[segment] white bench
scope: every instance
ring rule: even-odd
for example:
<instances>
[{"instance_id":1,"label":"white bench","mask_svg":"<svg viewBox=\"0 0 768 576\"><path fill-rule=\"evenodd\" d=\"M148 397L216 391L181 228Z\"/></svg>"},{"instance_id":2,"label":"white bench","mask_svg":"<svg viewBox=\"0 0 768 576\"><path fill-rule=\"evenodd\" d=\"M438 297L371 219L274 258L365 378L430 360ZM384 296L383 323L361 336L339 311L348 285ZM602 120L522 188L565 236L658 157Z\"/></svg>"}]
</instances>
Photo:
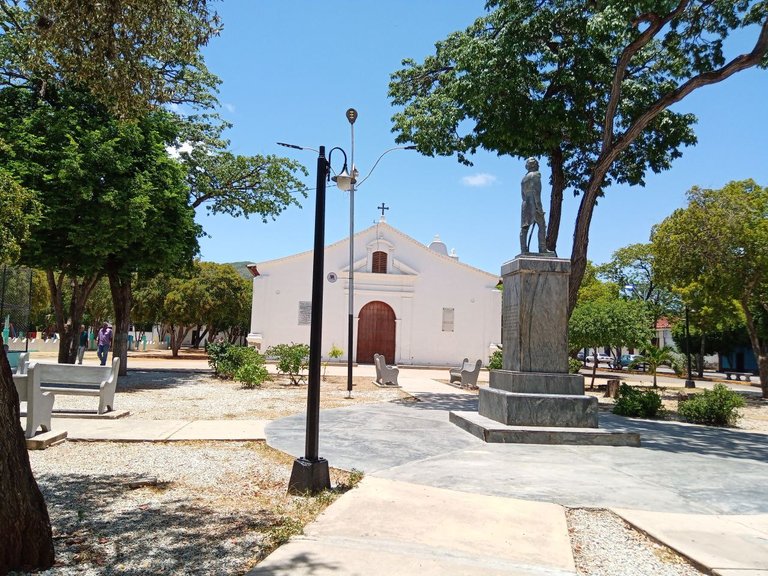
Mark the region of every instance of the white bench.
<instances>
[{"instance_id":1,"label":"white bench","mask_svg":"<svg viewBox=\"0 0 768 576\"><path fill-rule=\"evenodd\" d=\"M114 410L114 399L117 382L120 358L114 358L111 366L97 366L66 364L56 364L38 363L30 365L28 370L31 375L34 367L35 379L42 391L65 395L87 395L99 397L98 415Z\"/></svg>"},{"instance_id":2,"label":"white bench","mask_svg":"<svg viewBox=\"0 0 768 576\"><path fill-rule=\"evenodd\" d=\"M383 355L376 353L374 355L374 362L376 369L376 382L381 385L386 385L399 386L397 379L398 378L399 370L396 366L388 366Z\"/></svg>"},{"instance_id":3,"label":"white bench","mask_svg":"<svg viewBox=\"0 0 768 576\"><path fill-rule=\"evenodd\" d=\"M25 438L32 438L40 426L44 432L51 432L51 416L55 397L53 393L41 391L39 380L35 378L32 366L25 374L14 374L13 378L20 402L26 402L26 421Z\"/></svg>"},{"instance_id":4,"label":"white bench","mask_svg":"<svg viewBox=\"0 0 768 576\"><path fill-rule=\"evenodd\" d=\"M472 365L468 358L464 358L461 366L456 368L449 369L450 382L459 381L462 387L469 388L477 388L477 381L482 363L479 359Z\"/></svg>"}]
</instances>

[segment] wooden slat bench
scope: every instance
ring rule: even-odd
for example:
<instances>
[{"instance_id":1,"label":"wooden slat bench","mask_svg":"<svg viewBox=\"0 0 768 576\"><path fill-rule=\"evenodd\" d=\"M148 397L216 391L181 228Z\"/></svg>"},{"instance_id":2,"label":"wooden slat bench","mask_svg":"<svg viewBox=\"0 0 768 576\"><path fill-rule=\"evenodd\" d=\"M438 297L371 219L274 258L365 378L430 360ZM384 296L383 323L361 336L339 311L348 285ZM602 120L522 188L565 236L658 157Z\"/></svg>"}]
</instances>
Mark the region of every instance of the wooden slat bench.
<instances>
[{"instance_id":1,"label":"wooden slat bench","mask_svg":"<svg viewBox=\"0 0 768 576\"><path fill-rule=\"evenodd\" d=\"M49 364L37 363L29 366L29 373L32 374L34 366L35 379L39 384L42 391L63 395L87 395L99 397L98 415L114 410L114 398L116 389L120 359L114 358L111 366L97 366L66 364Z\"/></svg>"}]
</instances>

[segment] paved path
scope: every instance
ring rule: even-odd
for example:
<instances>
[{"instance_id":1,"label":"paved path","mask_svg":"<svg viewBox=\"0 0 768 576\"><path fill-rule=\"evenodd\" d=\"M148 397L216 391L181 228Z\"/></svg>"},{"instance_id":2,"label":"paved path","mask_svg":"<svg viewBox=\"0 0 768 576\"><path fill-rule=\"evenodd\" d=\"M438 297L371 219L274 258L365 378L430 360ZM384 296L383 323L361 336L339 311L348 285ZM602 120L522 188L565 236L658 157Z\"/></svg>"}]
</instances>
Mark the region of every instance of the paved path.
<instances>
[{"instance_id":1,"label":"paved path","mask_svg":"<svg viewBox=\"0 0 768 576\"><path fill-rule=\"evenodd\" d=\"M452 575L456 574L565 576L575 574L563 507L609 507L632 524L721 576L768 576L768 503L763 486L768 475L768 435L714 429L669 422L628 420L601 413L601 427L640 431L642 448L487 444L448 422L448 410L476 410L476 396L435 381L446 378L446 370L401 369L400 384L419 401L359 405L320 413L320 453L334 467L365 470L365 479L326 510L305 532L274 552L249 574L256 575ZM304 455L305 417L297 416L266 424L261 421L212 421L70 420L66 426L71 439L128 441L132 440L267 439L269 444L296 456ZM152 359L140 367L198 368L202 366ZM373 367L357 367L354 375L373 375ZM328 373L345 373L344 367L331 367Z\"/></svg>"},{"instance_id":2,"label":"paved path","mask_svg":"<svg viewBox=\"0 0 768 576\"><path fill-rule=\"evenodd\" d=\"M601 427L636 430L642 434L642 448L487 444L448 422L448 410L476 410L476 396L424 378L408 369L401 371L400 384L420 401L358 406L321 412L319 453L333 466L367 472L361 488L346 495L308 528L304 537L293 540L259 565L251 575L304 574L576 574L572 564L558 560L571 553L568 538L536 541L524 538L529 532L565 530L564 507L596 507L612 509L632 524L721 576L768 576L768 504L763 485L768 473L768 435L666 422L629 420L601 412ZM303 455L305 422L301 415L267 424L267 443L296 456ZM477 497L507 520L497 523L497 516L477 507ZM486 547L463 547L466 541L479 535ZM422 508L423 500L434 498L441 504L428 511ZM442 525L453 527L454 532L435 531ZM440 556L444 550L455 550L455 555Z\"/></svg>"}]
</instances>

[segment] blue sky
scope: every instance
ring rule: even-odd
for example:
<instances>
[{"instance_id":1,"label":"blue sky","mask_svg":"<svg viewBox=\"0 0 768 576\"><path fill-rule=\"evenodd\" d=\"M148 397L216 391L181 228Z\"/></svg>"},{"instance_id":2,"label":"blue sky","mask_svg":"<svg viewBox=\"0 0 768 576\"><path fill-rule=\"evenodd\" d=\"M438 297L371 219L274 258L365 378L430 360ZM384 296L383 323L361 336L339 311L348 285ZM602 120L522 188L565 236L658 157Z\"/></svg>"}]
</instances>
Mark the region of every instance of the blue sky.
<instances>
[{"instance_id":1,"label":"blue sky","mask_svg":"<svg viewBox=\"0 0 768 576\"><path fill-rule=\"evenodd\" d=\"M220 91L221 115L234 125L228 136L235 154L276 154L300 160L312 172L306 182L314 188L316 154L278 147L278 140L314 148L340 146L350 153L350 129L344 113L351 106L360 113L355 126L355 164L365 177L381 153L395 145L390 119L394 111L387 97L388 77L409 57L419 61L434 51L434 44L483 14L484 2L475 0L390 0L383 2L284 0L227 0L216 5L225 29L204 51L208 67L223 80ZM518 253L520 181L526 172L522 160L482 152L473 157L474 167L461 166L454 158L427 158L414 151L395 151L387 154L355 195L355 230L371 225L380 213L375 206L388 205L387 222L426 244L437 234L466 263L493 273ZM651 227L685 203L685 192L692 186L719 187L731 180L750 178L768 186L768 70L747 70L718 85L703 88L678 105L677 110L696 113L698 145L687 149L669 172L648 175L645 187L611 187L594 211L588 257L598 264L609 260L616 248L648 240ZM313 248L314 198L310 193L301 210L293 207L266 225L259 219L235 219L224 215L208 216L201 210L197 218L210 236L201 240L202 259L217 262L248 261L261 262ZM327 192L326 244L345 238L349 231L349 196L331 184ZM566 193L558 254L569 258L578 198ZM548 212L548 169L542 161L543 201ZM742 34L734 40L742 48L755 39L753 34ZM342 157L333 156L334 168L339 171Z\"/></svg>"}]
</instances>

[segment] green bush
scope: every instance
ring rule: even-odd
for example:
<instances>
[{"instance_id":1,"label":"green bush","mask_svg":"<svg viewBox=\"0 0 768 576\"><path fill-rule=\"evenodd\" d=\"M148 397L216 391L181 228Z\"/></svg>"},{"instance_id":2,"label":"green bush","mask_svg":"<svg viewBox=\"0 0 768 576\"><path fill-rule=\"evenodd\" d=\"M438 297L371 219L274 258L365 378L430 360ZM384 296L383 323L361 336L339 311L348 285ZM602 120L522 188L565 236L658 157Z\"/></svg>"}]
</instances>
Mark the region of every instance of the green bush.
<instances>
[{"instance_id":1,"label":"green bush","mask_svg":"<svg viewBox=\"0 0 768 576\"><path fill-rule=\"evenodd\" d=\"M215 374L223 378L239 380L247 388L256 387L269 378L265 365L264 357L254 348L239 346L235 346L225 342L209 342L206 346L209 358L209 364L213 369Z\"/></svg>"},{"instance_id":2,"label":"green bush","mask_svg":"<svg viewBox=\"0 0 768 576\"><path fill-rule=\"evenodd\" d=\"M705 390L679 403L678 410L679 415L684 421L701 424L717 426L734 426L741 415L737 410L745 405L744 399L737 393L731 390L722 384L716 384L712 390Z\"/></svg>"},{"instance_id":3,"label":"green bush","mask_svg":"<svg viewBox=\"0 0 768 576\"><path fill-rule=\"evenodd\" d=\"M250 361L238 368L234 376L235 380L242 383L243 388L250 389L258 387L270 377L266 367L262 356L258 354L259 362Z\"/></svg>"},{"instance_id":4,"label":"green bush","mask_svg":"<svg viewBox=\"0 0 768 576\"><path fill-rule=\"evenodd\" d=\"M234 346L224 341L213 341L207 343L205 347L208 357L209 366L213 369L216 375L220 375L220 369L219 367L220 363L229 352L229 350Z\"/></svg>"},{"instance_id":5,"label":"green bush","mask_svg":"<svg viewBox=\"0 0 768 576\"><path fill-rule=\"evenodd\" d=\"M569 361L569 374L578 374L584 365L582 361L573 358L569 358L568 363Z\"/></svg>"},{"instance_id":6,"label":"green bush","mask_svg":"<svg viewBox=\"0 0 768 576\"><path fill-rule=\"evenodd\" d=\"M277 369L282 374L287 374L294 385L299 385L304 377L300 374L308 367L309 346L305 344L296 344L292 342L291 344L279 344L268 348L265 355L277 359Z\"/></svg>"},{"instance_id":7,"label":"green bush","mask_svg":"<svg viewBox=\"0 0 768 576\"><path fill-rule=\"evenodd\" d=\"M490 370L498 370L502 369L503 365L503 351L500 349L496 349L491 355L487 367Z\"/></svg>"},{"instance_id":8,"label":"green bush","mask_svg":"<svg viewBox=\"0 0 768 576\"><path fill-rule=\"evenodd\" d=\"M613 413L624 416L647 418L656 418L663 416L664 410L661 397L655 390L646 388L642 389L634 388L626 384L621 384L618 397L613 408Z\"/></svg>"}]
</instances>

